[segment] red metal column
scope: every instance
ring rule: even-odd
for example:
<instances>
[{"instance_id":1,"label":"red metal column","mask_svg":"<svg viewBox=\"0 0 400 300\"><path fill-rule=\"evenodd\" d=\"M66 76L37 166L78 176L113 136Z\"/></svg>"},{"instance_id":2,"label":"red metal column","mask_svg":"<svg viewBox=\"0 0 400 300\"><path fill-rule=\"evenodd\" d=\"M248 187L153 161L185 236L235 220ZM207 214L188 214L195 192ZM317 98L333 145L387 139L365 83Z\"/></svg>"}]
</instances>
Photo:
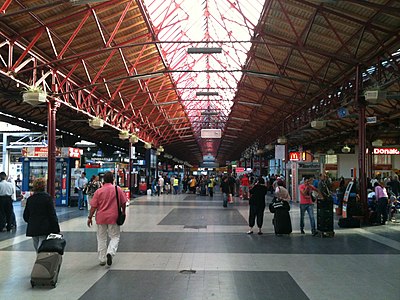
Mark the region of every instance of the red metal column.
<instances>
[{"instance_id":1,"label":"red metal column","mask_svg":"<svg viewBox=\"0 0 400 300\"><path fill-rule=\"evenodd\" d=\"M368 220L368 207L366 191L367 187L366 180L366 134L365 105L360 97L360 70L358 65L356 69L356 83L355 98L359 109L358 128L358 141L359 151L358 156L359 164L358 162L359 170L359 183L360 191L359 189L360 200L363 205L364 213L364 221Z\"/></svg>"},{"instance_id":2,"label":"red metal column","mask_svg":"<svg viewBox=\"0 0 400 300\"><path fill-rule=\"evenodd\" d=\"M59 105L53 99L49 99L48 104L48 127L47 131L48 139L48 173L47 190L50 195L53 199L55 205L55 184L56 162L56 112Z\"/></svg>"},{"instance_id":3,"label":"red metal column","mask_svg":"<svg viewBox=\"0 0 400 300\"><path fill-rule=\"evenodd\" d=\"M132 144L133 143L129 142L129 164L128 169L129 167L128 174L128 179L127 177L128 184L128 188L130 193L130 197L133 198L133 192L131 178L133 177L131 176L132 170Z\"/></svg>"}]
</instances>

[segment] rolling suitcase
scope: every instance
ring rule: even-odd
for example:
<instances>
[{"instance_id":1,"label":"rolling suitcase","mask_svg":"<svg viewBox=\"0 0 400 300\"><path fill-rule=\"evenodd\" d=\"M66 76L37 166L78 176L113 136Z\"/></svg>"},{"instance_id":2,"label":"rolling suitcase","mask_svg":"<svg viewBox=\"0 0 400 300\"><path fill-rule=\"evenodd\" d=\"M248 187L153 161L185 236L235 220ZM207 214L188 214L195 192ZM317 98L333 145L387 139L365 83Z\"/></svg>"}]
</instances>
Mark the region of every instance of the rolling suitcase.
<instances>
[{"instance_id":1,"label":"rolling suitcase","mask_svg":"<svg viewBox=\"0 0 400 300\"><path fill-rule=\"evenodd\" d=\"M285 234L290 234L292 231L291 219L290 218L289 211L286 209L282 208L280 209L276 209L272 222L274 226L274 230L276 235Z\"/></svg>"},{"instance_id":2,"label":"rolling suitcase","mask_svg":"<svg viewBox=\"0 0 400 300\"><path fill-rule=\"evenodd\" d=\"M36 286L48 286L55 287L57 283L59 273L66 244L65 240L61 234L50 234L47 239L43 241L38 249L37 257L31 273L31 284L32 288Z\"/></svg>"},{"instance_id":3,"label":"rolling suitcase","mask_svg":"<svg viewBox=\"0 0 400 300\"><path fill-rule=\"evenodd\" d=\"M317 229L319 236L324 237L333 237L335 233L334 234L333 201L330 199L318 199L317 202Z\"/></svg>"},{"instance_id":4,"label":"rolling suitcase","mask_svg":"<svg viewBox=\"0 0 400 300\"><path fill-rule=\"evenodd\" d=\"M31 284L32 288L36 286L47 286L56 287L58 276L60 269L62 261L62 255L57 252L42 252L37 254L37 257L31 273Z\"/></svg>"}]
</instances>

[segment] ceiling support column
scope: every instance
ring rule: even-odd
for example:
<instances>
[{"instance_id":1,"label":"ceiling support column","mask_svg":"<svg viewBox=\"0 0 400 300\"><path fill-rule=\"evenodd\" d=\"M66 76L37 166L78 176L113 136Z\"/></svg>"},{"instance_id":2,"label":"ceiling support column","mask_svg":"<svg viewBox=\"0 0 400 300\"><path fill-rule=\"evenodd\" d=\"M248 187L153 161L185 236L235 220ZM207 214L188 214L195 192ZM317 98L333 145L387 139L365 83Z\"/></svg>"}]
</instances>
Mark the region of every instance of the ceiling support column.
<instances>
[{"instance_id":1,"label":"ceiling support column","mask_svg":"<svg viewBox=\"0 0 400 300\"><path fill-rule=\"evenodd\" d=\"M56 112L59 105L55 100L49 98L48 103L48 124L47 128L48 142L48 172L47 191L53 199L55 205L56 200L55 196L55 192L56 158Z\"/></svg>"},{"instance_id":2,"label":"ceiling support column","mask_svg":"<svg viewBox=\"0 0 400 300\"><path fill-rule=\"evenodd\" d=\"M358 145L359 151L358 155L359 177L359 193L361 202L363 206L364 212L364 221L367 222L368 220L368 207L366 191L367 187L366 178L366 135L365 104L360 96L360 70L359 65L357 65L356 72L356 82L355 99L359 110L358 127Z\"/></svg>"}]
</instances>

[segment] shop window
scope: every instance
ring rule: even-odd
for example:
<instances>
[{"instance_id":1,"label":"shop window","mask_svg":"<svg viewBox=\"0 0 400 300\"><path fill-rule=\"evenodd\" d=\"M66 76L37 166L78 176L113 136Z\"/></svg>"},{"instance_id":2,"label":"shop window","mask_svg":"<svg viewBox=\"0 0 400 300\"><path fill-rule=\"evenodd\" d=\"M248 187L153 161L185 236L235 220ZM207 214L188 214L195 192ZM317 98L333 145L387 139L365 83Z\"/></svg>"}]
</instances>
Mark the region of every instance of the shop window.
<instances>
[{"instance_id":1,"label":"shop window","mask_svg":"<svg viewBox=\"0 0 400 300\"><path fill-rule=\"evenodd\" d=\"M333 164L337 165L337 155L326 155L325 158L325 163L328 164Z\"/></svg>"},{"instance_id":2,"label":"shop window","mask_svg":"<svg viewBox=\"0 0 400 300\"><path fill-rule=\"evenodd\" d=\"M374 165L390 165L392 164L391 157L392 159L391 155L374 155L373 157Z\"/></svg>"}]
</instances>

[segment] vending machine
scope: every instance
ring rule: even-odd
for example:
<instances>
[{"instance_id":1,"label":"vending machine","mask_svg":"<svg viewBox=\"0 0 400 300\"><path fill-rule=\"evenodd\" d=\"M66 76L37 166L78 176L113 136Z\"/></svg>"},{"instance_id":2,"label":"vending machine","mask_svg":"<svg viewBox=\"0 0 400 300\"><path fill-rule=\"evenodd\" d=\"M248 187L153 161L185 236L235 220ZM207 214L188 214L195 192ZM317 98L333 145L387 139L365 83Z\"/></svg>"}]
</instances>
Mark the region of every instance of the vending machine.
<instances>
[{"instance_id":1,"label":"vending machine","mask_svg":"<svg viewBox=\"0 0 400 300\"><path fill-rule=\"evenodd\" d=\"M68 206L71 181L71 169L78 165L79 165L80 149L74 148L62 148L57 150L55 177L55 200L56 206ZM30 192L32 189L33 183L35 179L42 178L48 179L48 170L47 147L29 147L23 149L21 160L23 177L22 184L22 192Z\"/></svg>"}]
</instances>

